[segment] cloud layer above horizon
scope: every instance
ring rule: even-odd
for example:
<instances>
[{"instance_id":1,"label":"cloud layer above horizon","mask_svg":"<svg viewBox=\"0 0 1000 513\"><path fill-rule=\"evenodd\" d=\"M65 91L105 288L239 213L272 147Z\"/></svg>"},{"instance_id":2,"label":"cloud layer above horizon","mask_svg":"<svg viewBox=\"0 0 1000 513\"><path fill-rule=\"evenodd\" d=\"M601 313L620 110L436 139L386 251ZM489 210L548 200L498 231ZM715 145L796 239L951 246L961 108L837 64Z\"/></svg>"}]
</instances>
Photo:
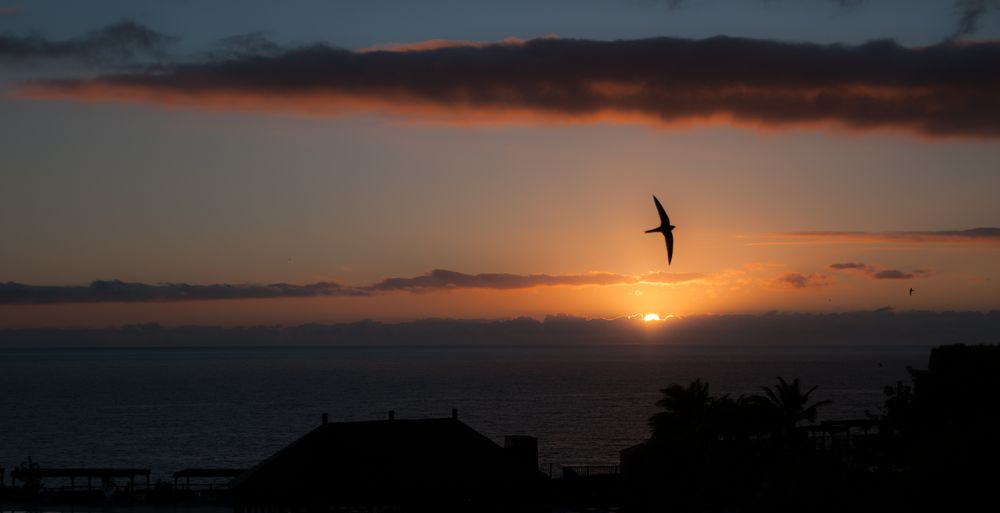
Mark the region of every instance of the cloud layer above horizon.
<instances>
[{"instance_id":1,"label":"cloud layer above horizon","mask_svg":"<svg viewBox=\"0 0 1000 513\"><path fill-rule=\"evenodd\" d=\"M647 323L637 316L599 319L552 314L540 320L524 317L495 320L449 319L426 319L397 323L363 321L347 323L280 326L259 324L234 327L189 325L172 327L152 323L97 329L0 329L0 347L89 347L252 346L435 345L439 346L510 345L605 345L665 343L673 344L794 345L939 345L947 343L991 343L1000 335L1000 312L966 312L894 311L888 307L879 309L820 314L811 313L771 312L755 315L699 315Z\"/></svg>"},{"instance_id":2,"label":"cloud layer above horizon","mask_svg":"<svg viewBox=\"0 0 1000 513\"><path fill-rule=\"evenodd\" d=\"M16 91L20 98L133 102L201 109L284 112L313 116L329 116L355 112L376 112L418 121L470 123L574 122L637 122L661 126L719 123L775 129L820 125L859 130L901 130L925 136L962 136L991 139L1000 135L1000 43L949 43L909 49L887 40L858 46L793 43L725 37L698 40L671 38L605 41L549 38L488 44L454 42L353 51L320 44L289 49L212 54L192 63L150 67L147 71L24 83Z\"/></svg>"},{"instance_id":3,"label":"cloud layer above horizon","mask_svg":"<svg viewBox=\"0 0 1000 513\"><path fill-rule=\"evenodd\" d=\"M17 305L114 302L168 302L214 300L366 296L380 293L399 292L423 293L438 290L480 289L509 290L551 286L575 286L647 284L680 284L700 280L704 275L693 273L652 272L634 276L611 273L566 274L560 275L539 274L523 275L504 273L467 274L448 270L436 269L426 274L409 278L388 278L370 285L349 286L328 282L299 285L283 283L269 284L215 284L201 285L181 283L148 284L113 280L97 280L88 285L30 285L12 282L0 283L0 305Z\"/></svg>"},{"instance_id":4,"label":"cloud layer above horizon","mask_svg":"<svg viewBox=\"0 0 1000 513\"><path fill-rule=\"evenodd\" d=\"M917 231L890 231L876 232L854 231L816 231L788 232L776 234L780 236L805 239L826 240L843 242L924 243L955 244L1000 244L1000 228L982 227L973 229L961 230Z\"/></svg>"},{"instance_id":5,"label":"cloud layer above horizon","mask_svg":"<svg viewBox=\"0 0 1000 513\"><path fill-rule=\"evenodd\" d=\"M415 277L392 277L364 285L347 285L327 281L308 284L273 283L269 284L236 284L140 283L115 280L98 280L86 285L34 285L12 282L0 283L0 305L27 305L116 302L178 302L212 300L298 298L323 297L360 297L395 292L422 293L438 291L476 289L500 291L529 289L537 287L646 285L719 284L737 274L744 286L752 282L745 277L747 269L764 270L772 265L747 264L743 269L722 271L712 274L689 272L653 271L636 275L605 272L566 274L463 273L439 268ZM852 242L858 241L896 243L1000 244L1000 228L977 228L965 230L872 232L823 231L791 232L776 234L785 237ZM841 262L827 265L827 269L839 272L851 272L873 280L896 280L931 277L933 273L929 268L906 271L857 262ZM834 285L833 281L825 274L788 271L758 283L766 289L788 291L825 288Z\"/></svg>"}]
</instances>

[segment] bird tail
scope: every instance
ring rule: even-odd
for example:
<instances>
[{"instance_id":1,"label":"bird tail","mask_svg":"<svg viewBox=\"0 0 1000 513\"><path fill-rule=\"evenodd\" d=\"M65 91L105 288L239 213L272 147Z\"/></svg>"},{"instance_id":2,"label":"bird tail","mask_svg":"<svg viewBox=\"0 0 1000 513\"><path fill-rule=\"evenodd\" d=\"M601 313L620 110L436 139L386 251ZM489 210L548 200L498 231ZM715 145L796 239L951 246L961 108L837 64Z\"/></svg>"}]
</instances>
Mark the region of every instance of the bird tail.
<instances>
[{"instance_id":1,"label":"bird tail","mask_svg":"<svg viewBox=\"0 0 1000 513\"><path fill-rule=\"evenodd\" d=\"M662 227L659 227L651 229L645 231L645 233L650 233L659 232L663 232Z\"/></svg>"}]
</instances>

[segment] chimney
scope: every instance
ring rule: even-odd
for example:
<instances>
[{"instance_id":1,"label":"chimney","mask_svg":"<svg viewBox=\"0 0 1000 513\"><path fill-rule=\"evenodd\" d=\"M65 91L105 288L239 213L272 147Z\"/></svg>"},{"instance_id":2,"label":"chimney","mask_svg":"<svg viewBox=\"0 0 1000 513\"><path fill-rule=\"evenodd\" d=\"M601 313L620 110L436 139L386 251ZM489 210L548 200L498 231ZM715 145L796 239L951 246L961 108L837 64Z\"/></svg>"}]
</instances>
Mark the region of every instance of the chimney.
<instances>
[{"instance_id":1,"label":"chimney","mask_svg":"<svg viewBox=\"0 0 1000 513\"><path fill-rule=\"evenodd\" d=\"M457 420L458 418L458 409L456 408L452 408L451 414L451 418L454 420Z\"/></svg>"},{"instance_id":2,"label":"chimney","mask_svg":"<svg viewBox=\"0 0 1000 513\"><path fill-rule=\"evenodd\" d=\"M504 443L504 447L509 459L516 468L527 470L538 470L538 441L537 437L518 435L520 436L505 436Z\"/></svg>"},{"instance_id":3,"label":"chimney","mask_svg":"<svg viewBox=\"0 0 1000 513\"><path fill-rule=\"evenodd\" d=\"M324 424L324 425L328 423L328 413L324 413L326 412L322 413L322 424Z\"/></svg>"},{"instance_id":4,"label":"chimney","mask_svg":"<svg viewBox=\"0 0 1000 513\"><path fill-rule=\"evenodd\" d=\"M394 420L395 416L395 414L394 410L389 410L388 415L388 420Z\"/></svg>"}]
</instances>

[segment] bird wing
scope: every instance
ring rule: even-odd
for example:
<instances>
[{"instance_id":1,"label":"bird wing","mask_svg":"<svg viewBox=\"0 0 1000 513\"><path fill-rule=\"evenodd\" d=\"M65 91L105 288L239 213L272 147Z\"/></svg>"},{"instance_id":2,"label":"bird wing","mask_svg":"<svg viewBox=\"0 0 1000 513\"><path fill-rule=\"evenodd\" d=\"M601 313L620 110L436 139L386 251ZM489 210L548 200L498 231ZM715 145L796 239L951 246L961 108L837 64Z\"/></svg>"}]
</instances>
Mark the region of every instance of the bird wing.
<instances>
[{"instance_id":1,"label":"bird wing","mask_svg":"<svg viewBox=\"0 0 1000 513\"><path fill-rule=\"evenodd\" d=\"M668 216L659 200L654 195L653 198L660 217L662 226L669 226L670 224Z\"/></svg>"},{"instance_id":2,"label":"bird wing","mask_svg":"<svg viewBox=\"0 0 1000 513\"><path fill-rule=\"evenodd\" d=\"M673 250L674 242L673 236L671 232L667 231L664 234L668 256L668 266L671 263Z\"/></svg>"}]
</instances>

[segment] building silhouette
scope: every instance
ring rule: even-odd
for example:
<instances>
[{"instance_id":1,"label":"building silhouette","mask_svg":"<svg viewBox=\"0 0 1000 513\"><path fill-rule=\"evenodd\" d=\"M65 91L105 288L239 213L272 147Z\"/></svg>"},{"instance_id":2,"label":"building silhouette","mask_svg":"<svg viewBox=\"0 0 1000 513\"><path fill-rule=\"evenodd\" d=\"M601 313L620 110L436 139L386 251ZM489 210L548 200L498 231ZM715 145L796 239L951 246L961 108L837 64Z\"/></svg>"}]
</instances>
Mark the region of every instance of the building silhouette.
<instances>
[{"instance_id":1,"label":"building silhouette","mask_svg":"<svg viewBox=\"0 0 1000 513\"><path fill-rule=\"evenodd\" d=\"M330 423L324 413L322 424L235 479L231 484L235 513L270 513L342 510L389 511L456 510L467 511L528 510L540 502L547 477L537 469L537 439L530 437L508 437L504 448L457 419L457 411L449 418L417 419L395 419L391 411L388 420Z\"/></svg>"}]
</instances>

